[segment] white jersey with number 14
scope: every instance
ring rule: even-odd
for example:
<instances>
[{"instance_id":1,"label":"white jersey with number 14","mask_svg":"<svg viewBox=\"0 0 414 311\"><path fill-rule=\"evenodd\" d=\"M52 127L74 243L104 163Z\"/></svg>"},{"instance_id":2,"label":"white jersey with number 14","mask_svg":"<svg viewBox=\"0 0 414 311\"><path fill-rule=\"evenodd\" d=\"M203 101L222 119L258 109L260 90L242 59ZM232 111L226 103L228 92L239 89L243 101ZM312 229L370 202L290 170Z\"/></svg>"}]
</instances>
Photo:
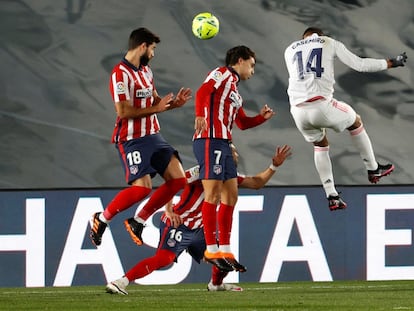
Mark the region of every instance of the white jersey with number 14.
<instances>
[{"instance_id":1,"label":"white jersey with number 14","mask_svg":"<svg viewBox=\"0 0 414 311\"><path fill-rule=\"evenodd\" d=\"M364 72L373 72L387 69L387 63L385 59L362 58L354 54L345 47L343 43L327 36L319 36L315 33L303 39L296 41L291 44L286 48L284 56L289 76L289 85L288 90L289 100L291 105L297 105L318 96L322 96L328 100L332 99L333 95L335 81L334 74L334 61L336 57L346 65L357 71Z\"/></svg>"}]
</instances>

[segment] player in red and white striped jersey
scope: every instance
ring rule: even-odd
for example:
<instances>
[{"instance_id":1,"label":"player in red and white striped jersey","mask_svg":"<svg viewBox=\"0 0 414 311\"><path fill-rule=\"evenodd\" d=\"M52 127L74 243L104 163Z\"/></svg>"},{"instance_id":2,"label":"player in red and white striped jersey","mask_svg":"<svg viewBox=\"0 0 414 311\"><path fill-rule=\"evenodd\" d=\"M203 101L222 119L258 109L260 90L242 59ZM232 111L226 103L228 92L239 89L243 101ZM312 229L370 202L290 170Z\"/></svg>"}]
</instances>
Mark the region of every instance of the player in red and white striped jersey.
<instances>
[{"instance_id":1,"label":"player in red and white striped jersey","mask_svg":"<svg viewBox=\"0 0 414 311\"><path fill-rule=\"evenodd\" d=\"M237 184L237 171L232 158L229 142L232 138L232 129L234 121L239 128L244 129L256 126L271 118L275 113L266 104L257 117L247 117L242 108L243 100L238 91L238 83L242 80L246 80L253 76L256 59L255 53L249 48L245 46L237 46L227 51L225 65L217 68L210 72L196 94L195 105L195 133L193 137L193 147L194 153L200 166L200 174L205 194L205 199L202 210L207 249L204 257L213 264L231 262L238 264L231 251L230 244L230 237L233 209L236 204L238 195ZM218 220L220 247L216 243L216 218ZM218 214L216 216L216 204L221 204Z\"/></svg>"},{"instance_id":2,"label":"player in red and white striped jersey","mask_svg":"<svg viewBox=\"0 0 414 311\"><path fill-rule=\"evenodd\" d=\"M112 141L117 148L124 170L126 181L131 186L119 192L102 213L94 213L92 221L92 227L90 235L93 243L97 246L101 244L102 235L107 225L115 215L144 199L152 190L151 178L158 174L166 181L152 195L150 199L135 219L131 218L125 221L127 229L137 244L142 244L141 235L145 220L167 202L180 190L185 186L186 182L185 176L177 150L170 146L161 135L157 114L175 108L183 106L191 97L191 90L187 88L180 89L176 96L170 93L161 98L155 89L153 74L148 64L154 56L156 46L160 41L159 37L145 28L139 28L132 31L129 38L128 50L124 58L114 68L110 76L109 87L117 115Z\"/></svg>"},{"instance_id":3,"label":"player in red and white striped jersey","mask_svg":"<svg viewBox=\"0 0 414 311\"><path fill-rule=\"evenodd\" d=\"M203 229L202 216L202 207L204 196L203 187L199 178L199 166L196 166L186 171L187 183L180 197L179 202L172 207L168 204L167 211L161 216L160 229L160 238L158 248L155 255L141 261L126 273L124 277L109 283L106 288L109 293L116 293L127 294L126 288L129 283L150 274L152 271L160 269L173 263L183 251L187 250L194 260L199 263L203 259L206 246ZM258 189L262 188L270 179L274 175L276 168L283 164L286 158L291 155L291 148L286 145L277 148L270 166L263 171L253 176L246 176L238 174L237 180L238 186L243 188ZM208 290L215 291L242 291L241 287L231 284L226 284L222 281L227 275L229 271L220 270L217 266L212 265L212 277L208 285ZM236 164L238 160L238 153L232 144L232 153Z\"/></svg>"}]
</instances>

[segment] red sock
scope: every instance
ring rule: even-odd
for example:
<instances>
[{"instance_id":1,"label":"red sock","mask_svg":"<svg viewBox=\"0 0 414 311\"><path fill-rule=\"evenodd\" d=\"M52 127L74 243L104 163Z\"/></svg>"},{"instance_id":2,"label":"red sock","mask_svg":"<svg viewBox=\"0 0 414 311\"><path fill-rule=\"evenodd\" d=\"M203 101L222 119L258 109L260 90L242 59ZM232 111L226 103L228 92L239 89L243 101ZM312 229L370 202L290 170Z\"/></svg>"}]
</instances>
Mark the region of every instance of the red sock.
<instances>
[{"instance_id":1,"label":"red sock","mask_svg":"<svg viewBox=\"0 0 414 311\"><path fill-rule=\"evenodd\" d=\"M205 240L207 245L215 245L217 244L216 237L216 208L217 208L216 204L212 204L205 201L204 200L202 207L202 217L204 229Z\"/></svg>"},{"instance_id":2,"label":"red sock","mask_svg":"<svg viewBox=\"0 0 414 311\"><path fill-rule=\"evenodd\" d=\"M214 285L220 285L223 283L223 279L228 275L228 272L222 271L215 266L213 264L212 269L212 278L211 278L213 286Z\"/></svg>"},{"instance_id":3,"label":"red sock","mask_svg":"<svg viewBox=\"0 0 414 311\"><path fill-rule=\"evenodd\" d=\"M220 206L218 213L218 218L219 244L222 245L230 245L230 239L232 226L233 214L234 206L232 206L221 203Z\"/></svg>"},{"instance_id":4,"label":"red sock","mask_svg":"<svg viewBox=\"0 0 414 311\"><path fill-rule=\"evenodd\" d=\"M155 256L147 258L141 261L128 271L125 275L130 282L148 275L154 271L166 266L174 262L175 257L175 253L168 250L159 249L155 255Z\"/></svg>"},{"instance_id":5,"label":"red sock","mask_svg":"<svg viewBox=\"0 0 414 311\"><path fill-rule=\"evenodd\" d=\"M143 220L147 220L150 216L163 206L170 201L177 192L184 188L187 182L185 178L178 178L176 179L168 180L154 191L149 200L139 212L137 216L143 219Z\"/></svg>"},{"instance_id":6,"label":"red sock","mask_svg":"<svg viewBox=\"0 0 414 311\"><path fill-rule=\"evenodd\" d=\"M114 198L108 205L105 209L103 213L105 219L110 220L118 213L127 209L133 205L144 199L152 190L149 188L138 186L132 186L119 192Z\"/></svg>"}]
</instances>

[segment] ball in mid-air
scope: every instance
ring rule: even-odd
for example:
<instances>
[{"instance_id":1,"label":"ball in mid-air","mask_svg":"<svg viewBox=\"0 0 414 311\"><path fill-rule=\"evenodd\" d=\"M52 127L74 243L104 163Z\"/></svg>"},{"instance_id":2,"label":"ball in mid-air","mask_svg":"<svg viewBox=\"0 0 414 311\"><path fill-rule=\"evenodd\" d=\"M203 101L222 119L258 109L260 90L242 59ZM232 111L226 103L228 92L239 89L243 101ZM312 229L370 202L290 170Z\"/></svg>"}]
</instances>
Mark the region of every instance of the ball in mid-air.
<instances>
[{"instance_id":1,"label":"ball in mid-air","mask_svg":"<svg viewBox=\"0 0 414 311\"><path fill-rule=\"evenodd\" d=\"M205 13L200 13L195 16L192 23L192 31L195 36L200 39L207 40L205 39L210 39L214 37L218 34L219 30L219 21L216 16L208 12L203 12Z\"/></svg>"}]
</instances>

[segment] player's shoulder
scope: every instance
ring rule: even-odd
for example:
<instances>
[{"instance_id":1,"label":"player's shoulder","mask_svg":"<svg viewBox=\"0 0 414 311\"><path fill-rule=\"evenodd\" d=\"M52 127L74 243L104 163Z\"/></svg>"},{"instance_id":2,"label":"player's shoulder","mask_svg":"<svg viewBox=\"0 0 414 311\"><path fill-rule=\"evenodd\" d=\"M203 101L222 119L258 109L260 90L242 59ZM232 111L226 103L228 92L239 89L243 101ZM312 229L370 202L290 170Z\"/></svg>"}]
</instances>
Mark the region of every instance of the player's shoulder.
<instances>
[{"instance_id":1,"label":"player's shoulder","mask_svg":"<svg viewBox=\"0 0 414 311\"><path fill-rule=\"evenodd\" d=\"M286 48L284 54L287 55L296 53L297 51L298 50L304 47L305 43L307 42L306 39L299 39L290 43Z\"/></svg>"},{"instance_id":2,"label":"player's shoulder","mask_svg":"<svg viewBox=\"0 0 414 311\"><path fill-rule=\"evenodd\" d=\"M217 67L211 71L208 75L208 78L212 79L217 82L217 81L221 81L227 74L227 72L230 70L225 66L221 66L223 67Z\"/></svg>"},{"instance_id":3,"label":"player's shoulder","mask_svg":"<svg viewBox=\"0 0 414 311\"><path fill-rule=\"evenodd\" d=\"M338 42L337 40L331 37L324 35L322 36L320 36L321 43L329 43L327 44L331 43Z\"/></svg>"},{"instance_id":4,"label":"player's shoulder","mask_svg":"<svg viewBox=\"0 0 414 311\"><path fill-rule=\"evenodd\" d=\"M128 74L133 71L133 68L132 68L127 64L123 61L119 61L113 68L112 73L124 73Z\"/></svg>"},{"instance_id":5,"label":"player's shoulder","mask_svg":"<svg viewBox=\"0 0 414 311\"><path fill-rule=\"evenodd\" d=\"M211 71L211 73L216 74L220 74L222 75L229 71L229 68L225 66L219 66L221 67L217 67Z\"/></svg>"},{"instance_id":6,"label":"player's shoulder","mask_svg":"<svg viewBox=\"0 0 414 311\"><path fill-rule=\"evenodd\" d=\"M297 43L302 40L296 40L292 42L285 48L285 53L286 53L291 50L293 50L296 45L297 47Z\"/></svg>"}]
</instances>

